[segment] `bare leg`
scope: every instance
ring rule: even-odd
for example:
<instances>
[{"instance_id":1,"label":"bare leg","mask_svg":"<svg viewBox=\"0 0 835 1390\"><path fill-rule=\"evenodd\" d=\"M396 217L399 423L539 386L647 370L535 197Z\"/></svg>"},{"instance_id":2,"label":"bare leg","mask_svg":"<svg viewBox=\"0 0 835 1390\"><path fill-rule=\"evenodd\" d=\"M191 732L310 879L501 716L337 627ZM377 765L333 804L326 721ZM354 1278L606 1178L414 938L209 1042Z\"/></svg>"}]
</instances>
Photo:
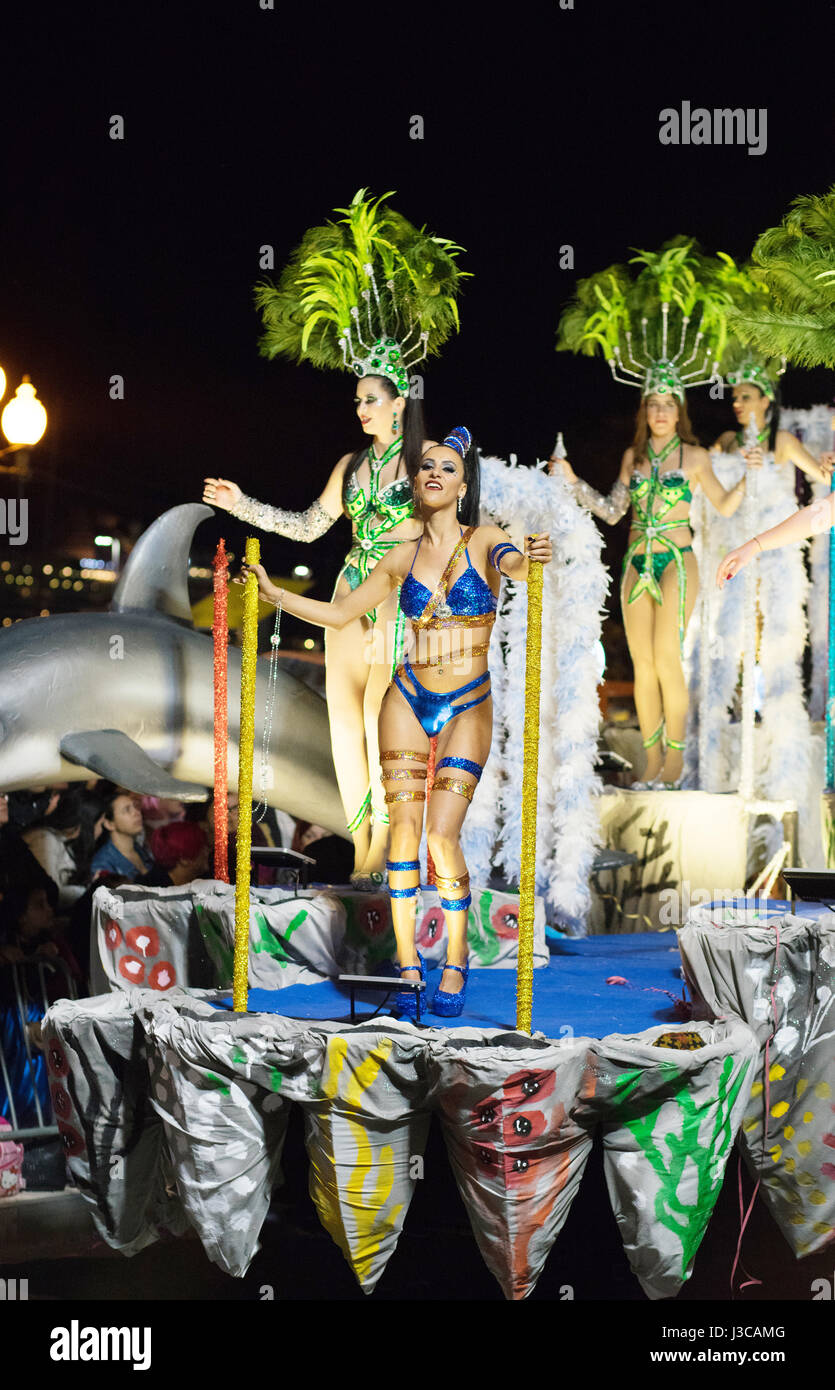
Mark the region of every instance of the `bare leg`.
<instances>
[{"instance_id":1,"label":"bare leg","mask_svg":"<svg viewBox=\"0 0 835 1390\"><path fill-rule=\"evenodd\" d=\"M361 808L369 788L369 769L363 720L363 704L369 669L365 657L369 625L364 617L351 623L342 630L326 632L326 691L333 760L347 826ZM352 832L356 865L362 864L367 857L370 840L370 814ZM337 597L349 591L342 579L336 590Z\"/></svg>"},{"instance_id":2,"label":"bare leg","mask_svg":"<svg viewBox=\"0 0 835 1390\"><path fill-rule=\"evenodd\" d=\"M622 582L621 595L624 626L633 666L634 684L634 697L642 738L645 744L657 733L663 717L661 689L655 666L654 647L654 632L658 607L646 592L630 604L627 596L638 578L637 571L630 565ZM646 751L646 766L643 780L652 781L660 775L663 758L663 741L659 738Z\"/></svg>"},{"instance_id":3,"label":"bare leg","mask_svg":"<svg viewBox=\"0 0 835 1390\"><path fill-rule=\"evenodd\" d=\"M679 588L676 566L672 563L667 566L661 579L663 603L657 614L654 640L655 664L661 685L667 738L683 744L685 738L688 706L688 692L682 665L678 624L679 602ZM685 630L693 610L698 592L699 580L697 562L691 551L683 555L687 578L685 605ZM664 781L675 782L681 777L683 766L683 749L667 748L661 776Z\"/></svg>"},{"instance_id":4,"label":"bare leg","mask_svg":"<svg viewBox=\"0 0 835 1390\"><path fill-rule=\"evenodd\" d=\"M363 708L365 736L372 792L373 817L368 851L364 861L356 864L358 871L365 874L382 873L385 863L389 832L385 817L386 806L382 784L379 777L379 754L378 727L382 701L391 681L392 659L392 639L398 611L398 598L395 593L378 608L374 633L373 660L368 666Z\"/></svg>"},{"instance_id":5,"label":"bare leg","mask_svg":"<svg viewBox=\"0 0 835 1390\"><path fill-rule=\"evenodd\" d=\"M400 691L392 685L384 698L379 717L379 739L382 752L404 755L383 758L383 770L405 775L384 782L389 794L408 792L409 799L389 802L390 826L390 858L392 862L410 862L418 859L424 812L426 758L429 751L429 740ZM399 965L409 965L417 961L415 941L415 921L416 895L403 898L391 897L391 909ZM418 889L420 869L411 870L389 871L389 886L395 890ZM404 972L402 978L419 979L417 968Z\"/></svg>"},{"instance_id":6,"label":"bare leg","mask_svg":"<svg viewBox=\"0 0 835 1390\"><path fill-rule=\"evenodd\" d=\"M460 845L460 832L470 800L459 792L436 789L431 794L427 819L427 843L439 875L445 878L455 878L466 874L466 865ZM488 699L450 720L439 733L437 749L437 764L446 756L467 759L483 767L490 752L492 733L493 698ZM468 911L444 908L448 937L447 959L450 964L461 966L466 964L468 952L467 939ZM450 993L459 993L463 986L463 978L458 972L446 970L442 975L441 990ZM440 771L440 777L449 776L473 789L477 783L477 777L463 769L447 768ZM450 900L465 896L465 892L449 892Z\"/></svg>"}]
</instances>

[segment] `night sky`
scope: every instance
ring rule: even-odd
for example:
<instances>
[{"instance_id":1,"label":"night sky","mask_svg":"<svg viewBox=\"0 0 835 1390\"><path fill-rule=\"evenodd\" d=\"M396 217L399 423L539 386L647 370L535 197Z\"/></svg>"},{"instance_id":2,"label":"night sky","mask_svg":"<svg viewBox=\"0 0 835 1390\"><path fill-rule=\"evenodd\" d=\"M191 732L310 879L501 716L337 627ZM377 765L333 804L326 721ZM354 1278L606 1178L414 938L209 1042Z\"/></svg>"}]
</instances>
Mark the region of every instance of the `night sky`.
<instances>
[{"instance_id":1,"label":"night sky","mask_svg":"<svg viewBox=\"0 0 835 1390\"><path fill-rule=\"evenodd\" d=\"M398 211L467 247L461 333L426 370L426 404L430 434L467 422L487 452L531 461L548 453L560 428L577 472L608 488L629 438L638 393L613 383L603 362L554 353L555 326L577 278L681 232L744 259L760 229L779 220L796 194L825 191L833 183L833 5L826 0L775 7L772 18L749 6L612 3L584 0L492 7L458 5L327 7L233 0L226 4L147 4L73 8L28 4L18 24L4 24L0 359L12 389L28 370L49 413L48 437L32 457L29 551L38 559L81 530L146 524L164 508L199 496L205 473L231 477L256 496L296 509L309 505L339 455L363 442L352 413L352 378L259 358L252 295L261 244L274 245L277 271L304 231L365 186L377 194L393 190ZM767 108L767 152L755 157L739 146L661 146L658 112L686 100L693 105ZM315 564L318 593L329 589L347 544L347 521L306 552L269 538L265 558L273 571L300 557ZM783 394L796 406L832 398L831 373L788 373ZM729 410L696 390L690 400L697 434L708 444L730 421ZM207 554L223 528L234 547L244 532L228 521L197 532ZM125 400L109 400L109 377L125 377ZM559 247L574 247L575 271L559 269ZM124 141L107 135L114 113L125 117ZM409 139L410 116L423 116L424 140ZM625 544L625 521L609 544L611 560Z\"/></svg>"}]
</instances>

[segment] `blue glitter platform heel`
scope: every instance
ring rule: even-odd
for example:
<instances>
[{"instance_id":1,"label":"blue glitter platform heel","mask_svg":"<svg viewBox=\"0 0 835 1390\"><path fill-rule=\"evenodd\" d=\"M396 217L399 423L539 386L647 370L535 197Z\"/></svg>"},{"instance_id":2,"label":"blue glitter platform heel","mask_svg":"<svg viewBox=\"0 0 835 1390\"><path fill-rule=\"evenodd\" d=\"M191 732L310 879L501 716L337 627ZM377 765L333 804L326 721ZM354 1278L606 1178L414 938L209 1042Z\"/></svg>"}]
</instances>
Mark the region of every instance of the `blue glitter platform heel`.
<instances>
[{"instance_id":1,"label":"blue glitter platform heel","mask_svg":"<svg viewBox=\"0 0 835 1390\"><path fill-rule=\"evenodd\" d=\"M404 990L397 993L394 1000L393 1008L400 1016L405 1017L418 1021L417 995L411 990ZM417 969L420 975L420 979L425 981L425 962L420 953L416 952L418 959L418 965L396 966L402 976L403 971ZM425 1003L421 1012L425 1012Z\"/></svg>"},{"instance_id":2,"label":"blue glitter platform heel","mask_svg":"<svg viewBox=\"0 0 835 1390\"><path fill-rule=\"evenodd\" d=\"M456 966L445 962L443 969L455 970L463 976L463 984L459 993L450 993L441 989L440 984L436 989L429 1008L431 1013L444 1017L455 1017L460 1016L463 1010L469 971L469 964L462 967Z\"/></svg>"}]
</instances>

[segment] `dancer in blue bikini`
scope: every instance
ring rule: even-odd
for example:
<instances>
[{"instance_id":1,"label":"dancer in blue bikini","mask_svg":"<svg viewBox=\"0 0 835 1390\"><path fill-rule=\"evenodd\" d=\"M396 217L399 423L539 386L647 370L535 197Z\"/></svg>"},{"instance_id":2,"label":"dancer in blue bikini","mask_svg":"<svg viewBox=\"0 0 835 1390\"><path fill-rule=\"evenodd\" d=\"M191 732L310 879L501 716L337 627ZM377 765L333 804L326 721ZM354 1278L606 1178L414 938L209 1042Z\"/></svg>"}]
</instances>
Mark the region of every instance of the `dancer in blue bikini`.
<instances>
[{"instance_id":1,"label":"dancer in blue bikini","mask_svg":"<svg viewBox=\"0 0 835 1390\"><path fill-rule=\"evenodd\" d=\"M455 1017L462 1012L467 976L467 917L470 904L469 879L460 844L460 829L491 747L492 705L487 657L502 573L517 581L526 581L531 560L547 564L552 554L548 535L530 536L523 555L499 527L479 524L479 457L468 430L460 426L425 452L412 480L416 510L424 525L420 539L401 543L383 557L369 577L350 594L326 604L275 588L261 566L243 567L242 574L256 573L261 597L318 626L338 629L381 602L400 585L400 608L412 627L408 651L383 700L379 723L381 773L391 820L388 868L392 910L401 974L412 979L424 978L424 963L415 947L415 912L419 887L418 851L422 832L426 773L431 737L438 737L436 773L427 821L427 842L436 866L436 880L448 930L448 952L443 976L430 1006L432 1013ZM407 991L397 996L400 1012L414 1016L414 995Z\"/></svg>"}]
</instances>

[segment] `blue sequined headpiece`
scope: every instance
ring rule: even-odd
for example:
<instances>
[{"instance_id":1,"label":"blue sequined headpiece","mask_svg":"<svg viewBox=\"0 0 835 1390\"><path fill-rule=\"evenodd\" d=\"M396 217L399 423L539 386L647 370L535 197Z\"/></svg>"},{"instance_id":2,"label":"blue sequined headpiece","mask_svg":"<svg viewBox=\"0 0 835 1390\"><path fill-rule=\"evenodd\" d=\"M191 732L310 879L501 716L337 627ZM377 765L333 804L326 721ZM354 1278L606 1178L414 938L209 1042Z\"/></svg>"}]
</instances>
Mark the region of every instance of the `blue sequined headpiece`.
<instances>
[{"instance_id":1,"label":"blue sequined headpiece","mask_svg":"<svg viewBox=\"0 0 835 1390\"><path fill-rule=\"evenodd\" d=\"M463 459L470 448L472 443L472 438L469 430L465 427L455 427L450 433L442 442L444 447L449 447L455 450Z\"/></svg>"}]
</instances>

